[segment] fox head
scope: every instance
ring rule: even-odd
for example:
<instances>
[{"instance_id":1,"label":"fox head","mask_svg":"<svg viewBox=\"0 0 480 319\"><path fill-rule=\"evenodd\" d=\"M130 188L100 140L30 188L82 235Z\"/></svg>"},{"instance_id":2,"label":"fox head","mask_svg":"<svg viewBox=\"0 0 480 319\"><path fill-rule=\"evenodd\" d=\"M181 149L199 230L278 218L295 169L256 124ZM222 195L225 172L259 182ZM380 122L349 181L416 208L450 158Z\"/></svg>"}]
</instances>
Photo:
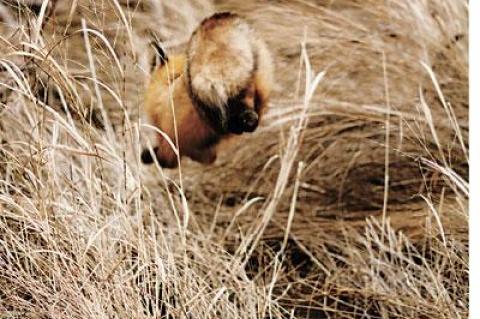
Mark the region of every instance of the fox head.
<instances>
[{"instance_id":1,"label":"fox head","mask_svg":"<svg viewBox=\"0 0 480 319\"><path fill-rule=\"evenodd\" d=\"M186 77L192 99L202 115L218 132L240 134L244 132L253 132L257 127L262 113L267 103L272 84L273 70L270 54L264 43L249 24L237 14L222 12L205 19L195 31L192 36L187 49L187 73Z\"/></svg>"}]
</instances>

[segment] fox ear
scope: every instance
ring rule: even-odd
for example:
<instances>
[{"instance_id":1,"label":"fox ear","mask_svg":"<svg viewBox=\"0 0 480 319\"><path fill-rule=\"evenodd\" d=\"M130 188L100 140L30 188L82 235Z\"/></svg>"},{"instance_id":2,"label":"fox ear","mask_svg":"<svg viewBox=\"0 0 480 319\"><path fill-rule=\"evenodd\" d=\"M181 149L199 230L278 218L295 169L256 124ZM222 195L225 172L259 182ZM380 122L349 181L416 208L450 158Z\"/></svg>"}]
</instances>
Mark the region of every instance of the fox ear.
<instances>
[{"instance_id":1,"label":"fox ear","mask_svg":"<svg viewBox=\"0 0 480 319\"><path fill-rule=\"evenodd\" d=\"M151 44L153 46L155 53L153 60L151 64L151 68L152 70L158 66L162 66L166 64L168 61L168 57L165 51L160 45L157 41L152 41Z\"/></svg>"}]
</instances>

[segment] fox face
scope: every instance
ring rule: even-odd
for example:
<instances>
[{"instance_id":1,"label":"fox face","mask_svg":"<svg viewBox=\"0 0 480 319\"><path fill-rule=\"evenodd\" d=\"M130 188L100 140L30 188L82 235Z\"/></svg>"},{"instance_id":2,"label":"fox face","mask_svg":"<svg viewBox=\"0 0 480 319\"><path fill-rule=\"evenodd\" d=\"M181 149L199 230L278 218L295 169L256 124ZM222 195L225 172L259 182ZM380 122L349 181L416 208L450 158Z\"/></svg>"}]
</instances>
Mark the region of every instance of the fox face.
<instances>
[{"instance_id":1,"label":"fox face","mask_svg":"<svg viewBox=\"0 0 480 319\"><path fill-rule=\"evenodd\" d=\"M268 101L272 84L273 69L270 55L264 43L257 36L247 22L234 13L218 13L204 20L194 32L188 44L186 53L168 57L157 49L163 62L152 74L152 78L145 95L145 109L154 125L164 132L177 147L179 156L187 156L196 161L208 165L215 161L218 143L223 139L236 135L253 132L257 129ZM166 141L165 136L161 135L152 155L149 151L142 152L142 162L152 164L155 156L162 167L177 167L178 159L170 144Z\"/></svg>"}]
</instances>

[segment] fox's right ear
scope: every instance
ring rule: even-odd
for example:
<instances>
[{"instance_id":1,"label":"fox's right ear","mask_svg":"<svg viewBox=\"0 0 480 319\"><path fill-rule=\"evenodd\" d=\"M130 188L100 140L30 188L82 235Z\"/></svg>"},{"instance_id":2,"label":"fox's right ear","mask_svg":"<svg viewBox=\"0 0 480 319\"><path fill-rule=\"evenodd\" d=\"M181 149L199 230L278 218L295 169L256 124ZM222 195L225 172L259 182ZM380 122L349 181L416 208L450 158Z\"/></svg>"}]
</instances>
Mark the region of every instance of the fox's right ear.
<instances>
[{"instance_id":1,"label":"fox's right ear","mask_svg":"<svg viewBox=\"0 0 480 319\"><path fill-rule=\"evenodd\" d=\"M155 53L153 60L151 64L151 70L155 69L156 67L165 65L168 61L168 57L164 50L159 44L157 41L152 41L151 44L153 46Z\"/></svg>"}]
</instances>

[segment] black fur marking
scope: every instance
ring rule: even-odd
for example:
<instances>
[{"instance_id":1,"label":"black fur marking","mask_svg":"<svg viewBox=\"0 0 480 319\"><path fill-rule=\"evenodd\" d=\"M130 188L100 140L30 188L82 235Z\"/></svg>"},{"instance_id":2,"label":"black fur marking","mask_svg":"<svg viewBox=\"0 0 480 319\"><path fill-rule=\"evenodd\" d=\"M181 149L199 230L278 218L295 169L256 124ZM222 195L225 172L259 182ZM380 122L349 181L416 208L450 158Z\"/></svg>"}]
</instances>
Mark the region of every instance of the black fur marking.
<instances>
[{"instance_id":1,"label":"black fur marking","mask_svg":"<svg viewBox=\"0 0 480 319\"><path fill-rule=\"evenodd\" d=\"M243 103L243 93L241 95L233 99L229 100L228 104L229 108L227 127L228 132L235 134L241 134L245 132L252 132L258 127L259 119L257 112L256 112Z\"/></svg>"},{"instance_id":2,"label":"black fur marking","mask_svg":"<svg viewBox=\"0 0 480 319\"><path fill-rule=\"evenodd\" d=\"M155 41L150 44L153 46L156 53L156 57L158 57L159 61L159 65L161 66L165 65L168 61L168 57L166 53L162 47L158 44L159 43ZM156 64L155 62L154 64ZM155 59L156 61L156 58Z\"/></svg>"},{"instance_id":3,"label":"black fur marking","mask_svg":"<svg viewBox=\"0 0 480 319\"><path fill-rule=\"evenodd\" d=\"M209 17L204 19L201 23L202 26L204 26L208 24L210 22L214 22L212 21L219 20L230 19L239 18L239 16L238 14L226 11L224 12L218 12Z\"/></svg>"},{"instance_id":4,"label":"black fur marking","mask_svg":"<svg viewBox=\"0 0 480 319\"><path fill-rule=\"evenodd\" d=\"M217 20L229 18L237 18L238 16L238 14L227 11L223 11L225 12L218 12L213 14L209 19L217 19Z\"/></svg>"},{"instance_id":5,"label":"black fur marking","mask_svg":"<svg viewBox=\"0 0 480 319\"><path fill-rule=\"evenodd\" d=\"M254 105L255 111L259 114L260 114L261 108L265 102L261 95L256 90L254 97Z\"/></svg>"},{"instance_id":6,"label":"black fur marking","mask_svg":"<svg viewBox=\"0 0 480 319\"><path fill-rule=\"evenodd\" d=\"M143 150L141 154L141 159L142 163L148 165L153 163L154 161L154 155L155 157L158 150L158 147L156 147L152 149L154 153L152 153L148 148Z\"/></svg>"}]
</instances>

